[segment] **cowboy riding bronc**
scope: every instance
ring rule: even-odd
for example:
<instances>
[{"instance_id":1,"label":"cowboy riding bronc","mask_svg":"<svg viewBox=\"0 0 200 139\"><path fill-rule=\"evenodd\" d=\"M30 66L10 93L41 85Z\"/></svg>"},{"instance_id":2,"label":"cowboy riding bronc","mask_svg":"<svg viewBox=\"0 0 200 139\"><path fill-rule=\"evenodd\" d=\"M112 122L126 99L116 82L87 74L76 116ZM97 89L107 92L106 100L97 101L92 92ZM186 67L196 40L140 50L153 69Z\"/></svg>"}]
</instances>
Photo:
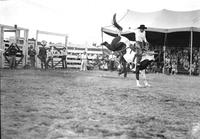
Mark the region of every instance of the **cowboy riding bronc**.
<instances>
[{"instance_id":1,"label":"cowboy riding bronc","mask_svg":"<svg viewBox=\"0 0 200 139\"><path fill-rule=\"evenodd\" d=\"M135 71L136 70L136 66L139 65L140 65L141 57L142 59L142 54L148 49L149 43L147 42L145 29L146 29L148 28L144 26L146 25L140 25L138 28L138 29L135 33L136 49L136 54L133 60L134 63L136 57L136 61L135 66L133 70Z\"/></svg>"}]
</instances>

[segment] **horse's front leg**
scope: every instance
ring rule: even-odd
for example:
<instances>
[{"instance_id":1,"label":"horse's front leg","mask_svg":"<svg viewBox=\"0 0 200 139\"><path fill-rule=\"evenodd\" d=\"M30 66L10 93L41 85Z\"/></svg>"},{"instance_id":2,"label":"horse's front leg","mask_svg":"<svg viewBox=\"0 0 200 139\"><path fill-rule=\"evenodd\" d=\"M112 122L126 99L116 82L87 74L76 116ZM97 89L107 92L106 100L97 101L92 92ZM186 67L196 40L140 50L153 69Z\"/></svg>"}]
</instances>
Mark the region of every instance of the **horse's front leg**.
<instances>
[{"instance_id":1,"label":"horse's front leg","mask_svg":"<svg viewBox=\"0 0 200 139\"><path fill-rule=\"evenodd\" d=\"M119 62L122 67L120 71L119 70L118 75L122 75L120 74L124 73L124 78L128 77L127 76L127 66L128 64L122 56L120 59L120 62Z\"/></svg>"},{"instance_id":2,"label":"horse's front leg","mask_svg":"<svg viewBox=\"0 0 200 139\"><path fill-rule=\"evenodd\" d=\"M128 63L124 63L124 67L123 65L124 69L123 68L124 72L124 78L128 77L127 76L127 74L128 70L127 72L129 64Z\"/></svg>"},{"instance_id":3,"label":"horse's front leg","mask_svg":"<svg viewBox=\"0 0 200 139\"><path fill-rule=\"evenodd\" d=\"M147 80L146 76L145 69L141 71L141 74L144 80L144 84L145 86L150 87L150 85Z\"/></svg>"}]
</instances>

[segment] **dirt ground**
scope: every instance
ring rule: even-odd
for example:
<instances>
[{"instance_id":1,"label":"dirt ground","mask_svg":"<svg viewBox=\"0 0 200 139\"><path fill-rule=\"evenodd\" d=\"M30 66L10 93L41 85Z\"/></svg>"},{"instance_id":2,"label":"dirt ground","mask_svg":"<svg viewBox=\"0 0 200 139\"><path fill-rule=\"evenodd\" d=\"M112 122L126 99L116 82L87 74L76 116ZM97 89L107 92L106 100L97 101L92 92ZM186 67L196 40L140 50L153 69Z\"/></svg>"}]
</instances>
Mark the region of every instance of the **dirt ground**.
<instances>
[{"instance_id":1,"label":"dirt ground","mask_svg":"<svg viewBox=\"0 0 200 139\"><path fill-rule=\"evenodd\" d=\"M91 71L81 72L77 71L57 70L42 71L38 70L1 70L1 129L2 139L186 139L193 125L200 121L200 77L192 77L181 75L172 76L160 74L146 74L152 87L148 88L137 88L134 74L128 74L128 78L125 79L117 75L117 72L103 71Z\"/></svg>"}]
</instances>

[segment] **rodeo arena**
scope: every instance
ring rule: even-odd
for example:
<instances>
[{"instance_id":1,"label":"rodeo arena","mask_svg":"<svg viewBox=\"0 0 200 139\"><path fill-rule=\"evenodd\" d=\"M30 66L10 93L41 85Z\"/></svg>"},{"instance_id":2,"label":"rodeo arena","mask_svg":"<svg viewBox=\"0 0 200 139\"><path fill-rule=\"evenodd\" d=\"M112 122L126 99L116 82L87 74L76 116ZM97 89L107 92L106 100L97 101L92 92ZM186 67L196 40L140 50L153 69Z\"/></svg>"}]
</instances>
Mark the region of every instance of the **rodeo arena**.
<instances>
[{"instance_id":1,"label":"rodeo arena","mask_svg":"<svg viewBox=\"0 0 200 139\"><path fill-rule=\"evenodd\" d=\"M0 57L1 79L1 138L4 139L200 139L200 10L186 11L182 12L178 11L173 11L164 9L156 12L140 12L128 10L124 16L120 17L113 12L112 24L100 27L99 31L102 42L99 44L78 44L70 43L68 33L64 34L57 32L51 32L37 29L35 38L29 38L30 29L22 27L18 24L14 25L10 25L0 24ZM54 37L59 37L63 38L64 42L57 42L49 41L40 38L41 35ZM112 41L106 40L106 36L112 37Z\"/></svg>"}]
</instances>

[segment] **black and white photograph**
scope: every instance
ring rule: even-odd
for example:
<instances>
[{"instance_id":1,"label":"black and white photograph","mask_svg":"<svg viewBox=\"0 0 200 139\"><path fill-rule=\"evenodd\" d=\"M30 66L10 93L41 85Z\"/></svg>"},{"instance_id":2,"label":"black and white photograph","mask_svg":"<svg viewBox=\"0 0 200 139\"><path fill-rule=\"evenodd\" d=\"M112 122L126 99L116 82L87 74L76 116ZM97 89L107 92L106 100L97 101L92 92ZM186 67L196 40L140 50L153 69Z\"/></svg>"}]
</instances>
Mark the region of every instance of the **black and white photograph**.
<instances>
[{"instance_id":1,"label":"black and white photograph","mask_svg":"<svg viewBox=\"0 0 200 139\"><path fill-rule=\"evenodd\" d=\"M1 139L200 139L200 0L0 0L0 69Z\"/></svg>"}]
</instances>

